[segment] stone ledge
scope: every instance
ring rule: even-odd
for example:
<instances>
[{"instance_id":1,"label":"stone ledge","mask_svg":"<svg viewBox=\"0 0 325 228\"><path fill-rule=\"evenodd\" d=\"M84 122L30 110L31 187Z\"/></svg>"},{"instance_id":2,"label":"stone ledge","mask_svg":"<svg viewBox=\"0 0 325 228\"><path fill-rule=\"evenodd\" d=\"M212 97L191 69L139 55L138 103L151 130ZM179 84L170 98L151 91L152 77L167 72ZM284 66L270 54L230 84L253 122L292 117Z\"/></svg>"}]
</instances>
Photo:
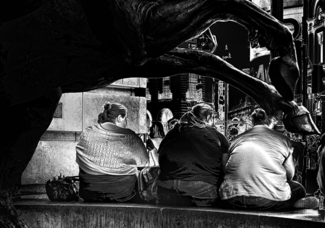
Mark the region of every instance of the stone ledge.
<instances>
[{"instance_id":1,"label":"stone ledge","mask_svg":"<svg viewBox=\"0 0 325 228\"><path fill-rule=\"evenodd\" d=\"M175 207L169 207L145 204L144 205L134 204L91 203L77 202L53 202L46 200L21 200L13 203L23 218L29 226L34 228L57 227L63 228L68 227L88 228L93 227L115 227L113 228L132 227L170 228L179 227L193 228L214 227L268 227L272 228L289 227L325 227L325 216L320 214L318 210L302 210L278 213L276 212L264 212L232 210L228 210L213 208Z\"/></svg>"}]
</instances>

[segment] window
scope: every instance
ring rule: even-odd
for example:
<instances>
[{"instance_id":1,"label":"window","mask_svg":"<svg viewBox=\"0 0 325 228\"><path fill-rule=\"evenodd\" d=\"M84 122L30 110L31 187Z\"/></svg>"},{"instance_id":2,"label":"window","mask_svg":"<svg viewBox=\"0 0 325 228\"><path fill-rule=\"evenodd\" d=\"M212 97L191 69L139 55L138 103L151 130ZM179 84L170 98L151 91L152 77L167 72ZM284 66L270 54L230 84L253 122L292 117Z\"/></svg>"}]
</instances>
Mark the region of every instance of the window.
<instances>
[{"instance_id":1,"label":"window","mask_svg":"<svg viewBox=\"0 0 325 228\"><path fill-rule=\"evenodd\" d=\"M201 76L194 74L189 74L189 81L188 79L189 85L188 90L186 93L186 99L191 100L193 100L199 102L203 101L202 87Z\"/></svg>"},{"instance_id":2,"label":"window","mask_svg":"<svg viewBox=\"0 0 325 228\"><path fill-rule=\"evenodd\" d=\"M160 100L161 99L172 99L172 94L170 88L170 77L164 77L166 78L162 78L162 93L158 95L158 99Z\"/></svg>"}]
</instances>

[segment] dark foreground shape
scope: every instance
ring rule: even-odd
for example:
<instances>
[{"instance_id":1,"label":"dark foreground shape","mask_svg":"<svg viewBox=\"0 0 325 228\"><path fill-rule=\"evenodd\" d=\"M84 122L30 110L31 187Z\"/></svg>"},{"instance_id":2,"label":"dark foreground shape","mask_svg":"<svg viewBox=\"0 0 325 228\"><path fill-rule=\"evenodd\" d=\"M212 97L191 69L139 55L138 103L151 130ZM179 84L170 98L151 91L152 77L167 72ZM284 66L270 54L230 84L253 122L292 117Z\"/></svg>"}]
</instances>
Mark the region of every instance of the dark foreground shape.
<instances>
[{"instance_id":1,"label":"dark foreground shape","mask_svg":"<svg viewBox=\"0 0 325 228\"><path fill-rule=\"evenodd\" d=\"M301 118L305 121L288 121L286 127L292 131L307 134L320 133L310 118L299 115L299 108L293 101L295 86L299 76L295 47L292 36L287 27L249 1L237 0L156 0L101 0L95 1L79 0L7 0L0 3L0 102L2 106L1 119L5 122L2 129L5 134L1 139L2 150L0 152L0 190L9 189L19 182L22 173L32 156L41 136L50 124L57 103L60 98L60 93L81 92L103 87L117 80L130 75L140 77L165 77L181 73L195 73L224 80L251 96L270 114L280 111L293 118ZM234 21L247 28L251 35L265 41L275 59L270 64L270 77L275 87L269 85L242 72L215 55L197 50L175 49L178 45L187 40L198 36L207 30L211 25L220 20ZM1 208L10 213L15 209L1 203ZM1 194L4 201L9 202L10 194ZM17 224L16 227L24 227Z\"/></svg>"}]
</instances>

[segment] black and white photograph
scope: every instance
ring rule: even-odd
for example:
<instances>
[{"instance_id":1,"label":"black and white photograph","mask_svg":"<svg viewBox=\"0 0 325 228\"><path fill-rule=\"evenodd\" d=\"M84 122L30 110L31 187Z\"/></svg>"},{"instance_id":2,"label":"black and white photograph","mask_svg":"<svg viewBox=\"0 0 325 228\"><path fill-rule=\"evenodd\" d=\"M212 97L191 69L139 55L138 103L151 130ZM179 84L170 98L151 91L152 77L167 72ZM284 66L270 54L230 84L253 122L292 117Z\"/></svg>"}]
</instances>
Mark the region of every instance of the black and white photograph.
<instances>
[{"instance_id":1,"label":"black and white photograph","mask_svg":"<svg viewBox=\"0 0 325 228\"><path fill-rule=\"evenodd\" d=\"M325 113L325 49L323 44L325 29L325 0L52 0L1 0L0 5L0 124L4 131L0 136L0 228L229 228L267 227L272 228L325 227Z\"/></svg>"}]
</instances>

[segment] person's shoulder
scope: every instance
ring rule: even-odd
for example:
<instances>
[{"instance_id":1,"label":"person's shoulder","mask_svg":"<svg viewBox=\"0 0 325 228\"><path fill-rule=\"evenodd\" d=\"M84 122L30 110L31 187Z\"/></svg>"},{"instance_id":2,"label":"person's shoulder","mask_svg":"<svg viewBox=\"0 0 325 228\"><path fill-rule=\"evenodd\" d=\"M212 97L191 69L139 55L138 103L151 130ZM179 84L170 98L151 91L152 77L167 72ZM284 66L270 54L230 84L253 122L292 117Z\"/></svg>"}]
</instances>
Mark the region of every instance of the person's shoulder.
<instances>
[{"instance_id":1,"label":"person's shoulder","mask_svg":"<svg viewBox=\"0 0 325 228\"><path fill-rule=\"evenodd\" d=\"M216 127L212 126L208 126L203 129L205 129L211 132L213 132L213 133L218 135L218 136L222 135L220 136L225 136L220 132L218 131Z\"/></svg>"},{"instance_id":2,"label":"person's shoulder","mask_svg":"<svg viewBox=\"0 0 325 228\"><path fill-rule=\"evenodd\" d=\"M211 126L207 126L206 129L207 130L213 134L224 143L227 143L228 145L228 141L224 134L223 134L217 130L217 128L212 126L211 128Z\"/></svg>"},{"instance_id":3,"label":"person's shoulder","mask_svg":"<svg viewBox=\"0 0 325 228\"><path fill-rule=\"evenodd\" d=\"M292 145L292 142L289 137L283 134L272 129L269 129L270 134L274 135L272 136L274 137L282 140L287 142L288 144Z\"/></svg>"},{"instance_id":4,"label":"person's shoulder","mask_svg":"<svg viewBox=\"0 0 325 228\"><path fill-rule=\"evenodd\" d=\"M138 137L138 135L136 133L136 132L129 128L124 128L122 129L125 134L128 134L132 136L137 136Z\"/></svg>"},{"instance_id":5,"label":"person's shoulder","mask_svg":"<svg viewBox=\"0 0 325 228\"><path fill-rule=\"evenodd\" d=\"M124 128L124 130L123 134L128 138L135 142L136 140L137 142L138 143L143 144L143 141L142 140L136 132L131 129L127 128Z\"/></svg>"},{"instance_id":6,"label":"person's shoulder","mask_svg":"<svg viewBox=\"0 0 325 228\"><path fill-rule=\"evenodd\" d=\"M247 140L246 139L251 137L251 135L254 131L254 129L252 128L249 129L239 134L232 139L231 144L234 144L243 140Z\"/></svg>"},{"instance_id":7,"label":"person's shoulder","mask_svg":"<svg viewBox=\"0 0 325 228\"><path fill-rule=\"evenodd\" d=\"M283 134L274 130L275 129L269 129L269 130L272 134L277 136L283 139L291 141L290 140L290 138Z\"/></svg>"},{"instance_id":8,"label":"person's shoulder","mask_svg":"<svg viewBox=\"0 0 325 228\"><path fill-rule=\"evenodd\" d=\"M86 132L92 131L100 129L100 128L99 124L94 124L96 125L91 125L86 127L83 131L83 133Z\"/></svg>"},{"instance_id":9,"label":"person's shoulder","mask_svg":"<svg viewBox=\"0 0 325 228\"><path fill-rule=\"evenodd\" d=\"M85 138L86 137L92 136L97 133L100 132L99 126L97 125L90 125L92 126L88 126L84 128L79 137L81 139Z\"/></svg>"}]
</instances>

